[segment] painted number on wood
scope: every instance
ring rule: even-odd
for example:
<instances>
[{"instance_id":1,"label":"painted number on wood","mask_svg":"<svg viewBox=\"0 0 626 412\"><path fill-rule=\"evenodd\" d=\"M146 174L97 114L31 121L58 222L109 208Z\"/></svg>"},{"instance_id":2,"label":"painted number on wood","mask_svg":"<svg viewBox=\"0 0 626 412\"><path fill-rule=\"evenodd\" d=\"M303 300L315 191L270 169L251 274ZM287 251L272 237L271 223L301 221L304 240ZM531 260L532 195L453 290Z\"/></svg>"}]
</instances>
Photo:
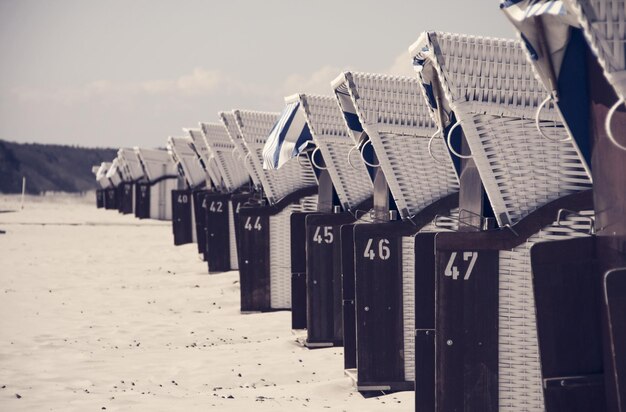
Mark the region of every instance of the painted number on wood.
<instances>
[{"instance_id":1,"label":"painted number on wood","mask_svg":"<svg viewBox=\"0 0 626 412\"><path fill-rule=\"evenodd\" d=\"M444 276L450 277L454 280L458 279L460 272L457 265L455 263L458 253L456 252L452 252L449 260L444 272ZM465 273L462 280L468 280L470 277L478 257L478 252L462 252L462 260L465 262L469 261L469 264Z\"/></svg>"},{"instance_id":2,"label":"painted number on wood","mask_svg":"<svg viewBox=\"0 0 626 412\"><path fill-rule=\"evenodd\" d=\"M211 201L211 203L209 209L210 212L219 213L221 213L223 210L223 202L221 201Z\"/></svg>"},{"instance_id":3,"label":"painted number on wood","mask_svg":"<svg viewBox=\"0 0 626 412\"><path fill-rule=\"evenodd\" d=\"M334 236L332 230L332 226L317 226L313 237L313 241L319 244L325 243L328 244L333 244Z\"/></svg>"},{"instance_id":4,"label":"painted number on wood","mask_svg":"<svg viewBox=\"0 0 626 412\"><path fill-rule=\"evenodd\" d=\"M369 238L366 245L363 255L363 257L373 260L377 258L381 260L388 260L391 255L391 251L389 247L390 241L387 239L380 239L376 247L374 240L375 239Z\"/></svg>"},{"instance_id":5,"label":"painted number on wood","mask_svg":"<svg viewBox=\"0 0 626 412\"><path fill-rule=\"evenodd\" d=\"M183 204L188 203L189 200L188 195L184 194L180 194L182 195L178 195L177 202Z\"/></svg>"},{"instance_id":6,"label":"painted number on wood","mask_svg":"<svg viewBox=\"0 0 626 412\"><path fill-rule=\"evenodd\" d=\"M262 230L262 226L261 224L260 217L255 217L257 218L251 217L247 217L246 221L244 225L244 228L249 231L255 230L260 231Z\"/></svg>"}]
</instances>

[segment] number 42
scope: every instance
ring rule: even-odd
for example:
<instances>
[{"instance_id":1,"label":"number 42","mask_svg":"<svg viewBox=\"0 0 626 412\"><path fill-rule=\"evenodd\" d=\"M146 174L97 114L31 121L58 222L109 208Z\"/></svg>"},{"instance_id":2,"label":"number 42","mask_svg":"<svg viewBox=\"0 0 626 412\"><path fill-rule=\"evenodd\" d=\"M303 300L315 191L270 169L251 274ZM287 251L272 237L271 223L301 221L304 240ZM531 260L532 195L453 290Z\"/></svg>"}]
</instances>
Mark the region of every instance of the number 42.
<instances>
[{"instance_id":1,"label":"number 42","mask_svg":"<svg viewBox=\"0 0 626 412\"><path fill-rule=\"evenodd\" d=\"M460 273L459 272L458 268L454 263L457 256L457 252L452 252L449 260L444 272L444 275L450 277L454 280L458 279ZM470 260L467 270L464 276L463 275L463 280L468 280L470 277L478 257L478 252L462 252L464 262Z\"/></svg>"}]
</instances>

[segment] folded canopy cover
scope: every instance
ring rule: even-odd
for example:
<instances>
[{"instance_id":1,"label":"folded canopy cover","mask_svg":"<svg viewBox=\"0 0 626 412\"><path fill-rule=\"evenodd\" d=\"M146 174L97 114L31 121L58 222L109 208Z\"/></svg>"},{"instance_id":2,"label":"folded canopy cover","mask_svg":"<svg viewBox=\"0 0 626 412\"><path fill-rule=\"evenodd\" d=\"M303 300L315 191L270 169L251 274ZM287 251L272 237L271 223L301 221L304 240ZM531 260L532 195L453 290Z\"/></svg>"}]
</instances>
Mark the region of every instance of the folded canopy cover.
<instances>
[{"instance_id":1,"label":"folded canopy cover","mask_svg":"<svg viewBox=\"0 0 626 412\"><path fill-rule=\"evenodd\" d=\"M565 3L560 0L504 0L500 6L508 18L518 30L530 57L534 62L534 67L541 81L551 94L557 98L558 79L571 34L570 27L579 27L575 18L568 10Z\"/></svg>"},{"instance_id":2,"label":"folded canopy cover","mask_svg":"<svg viewBox=\"0 0 626 412\"><path fill-rule=\"evenodd\" d=\"M505 0L500 3L501 9L518 31L537 78L546 90L546 101L552 100L565 123L569 134L573 137L589 168L591 163L591 149L589 145L589 137L590 125L587 111L589 97L586 83L588 75L584 57L587 46L580 24L569 1L555 0Z\"/></svg>"},{"instance_id":3,"label":"folded canopy cover","mask_svg":"<svg viewBox=\"0 0 626 412\"><path fill-rule=\"evenodd\" d=\"M101 188L105 189L111 186L111 182L109 180L106 176L108 170L111 166L111 162L102 162L96 173L96 179L98 182Z\"/></svg>"},{"instance_id":4,"label":"folded canopy cover","mask_svg":"<svg viewBox=\"0 0 626 412\"><path fill-rule=\"evenodd\" d=\"M118 158L121 162L122 168L130 178L130 181L134 182L144 178L144 172L139 161L135 152L132 148L120 148L118 151Z\"/></svg>"},{"instance_id":5,"label":"folded canopy cover","mask_svg":"<svg viewBox=\"0 0 626 412\"><path fill-rule=\"evenodd\" d=\"M190 188L196 188L204 185L206 180L204 171L202 168L196 152L192 138L188 136L182 136L178 137L168 137L168 149L171 151L172 159L179 169L179 174L183 177Z\"/></svg>"},{"instance_id":6,"label":"folded canopy cover","mask_svg":"<svg viewBox=\"0 0 626 412\"><path fill-rule=\"evenodd\" d=\"M278 120L270 132L263 149L263 169L278 169L291 159L298 156L312 141L312 137L304 115L300 110L300 102L296 100L297 96L286 99L287 103Z\"/></svg>"}]
</instances>

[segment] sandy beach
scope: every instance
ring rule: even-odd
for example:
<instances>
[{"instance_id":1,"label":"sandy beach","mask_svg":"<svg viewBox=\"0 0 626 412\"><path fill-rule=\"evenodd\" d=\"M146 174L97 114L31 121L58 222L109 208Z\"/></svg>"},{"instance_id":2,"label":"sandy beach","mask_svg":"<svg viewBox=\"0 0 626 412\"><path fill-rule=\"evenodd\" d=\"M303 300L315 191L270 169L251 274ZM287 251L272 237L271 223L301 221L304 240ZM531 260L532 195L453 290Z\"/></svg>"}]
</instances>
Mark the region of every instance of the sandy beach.
<instances>
[{"instance_id":1,"label":"sandy beach","mask_svg":"<svg viewBox=\"0 0 626 412\"><path fill-rule=\"evenodd\" d=\"M366 399L356 392L343 374L342 348L310 350L298 346L290 329L290 312L243 315L239 313L239 288L237 271L208 276L205 264L198 257L195 245L173 246L170 222L144 221L97 208L90 194L85 197L61 196L29 197L20 212L18 196L0 196L0 242L0 411L89 410L125 411L130 410L300 411L413 411L413 392L405 392Z\"/></svg>"}]
</instances>

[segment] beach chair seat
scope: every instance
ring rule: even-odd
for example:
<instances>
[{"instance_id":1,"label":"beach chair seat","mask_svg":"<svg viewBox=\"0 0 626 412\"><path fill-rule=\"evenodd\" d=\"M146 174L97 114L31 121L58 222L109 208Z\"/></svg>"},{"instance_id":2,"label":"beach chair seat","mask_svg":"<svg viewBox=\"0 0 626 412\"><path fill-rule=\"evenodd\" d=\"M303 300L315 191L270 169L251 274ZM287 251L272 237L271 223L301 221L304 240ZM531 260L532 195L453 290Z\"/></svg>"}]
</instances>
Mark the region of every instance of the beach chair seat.
<instances>
[{"instance_id":1,"label":"beach chair seat","mask_svg":"<svg viewBox=\"0 0 626 412\"><path fill-rule=\"evenodd\" d=\"M198 160L197 154L193 147L193 139L189 136L183 136L177 137L169 136L167 148L171 158L175 165L180 177L185 183L184 187L172 191L172 225L175 245L180 245L197 242L196 219L195 209L193 203L194 191L204 188L206 181L205 174Z\"/></svg>"},{"instance_id":2,"label":"beach chair seat","mask_svg":"<svg viewBox=\"0 0 626 412\"><path fill-rule=\"evenodd\" d=\"M160 220L171 220L172 202L171 191L179 188L179 176L171 160L170 156L166 150L149 149L136 147L134 150L139 160L147 180L147 182L138 184L139 195L139 199L136 210L136 216L142 218L148 218Z\"/></svg>"},{"instance_id":3,"label":"beach chair seat","mask_svg":"<svg viewBox=\"0 0 626 412\"><path fill-rule=\"evenodd\" d=\"M528 245L560 236L567 239L579 233L560 226L557 222L558 209L567 208L587 216L592 207L589 192L591 181L584 154L574 141L570 140L557 112L548 106L534 118L546 93L535 77L519 43L515 41L445 33L426 32L409 48L425 98L448 146L456 151L453 132L459 126L472 154L458 153L474 161L500 230L443 234L436 236L436 366L437 380L424 383L423 390L416 386L416 406L431 406L436 401L438 411L460 408L511 410L544 410L544 402L540 375L530 260ZM458 390L460 382L480 381L481 385L464 385ZM435 396L445 392L445 398Z\"/></svg>"},{"instance_id":4,"label":"beach chair seat","mask_svg":"<svg viewBox=\"0 0 626 412\"><path fill-rule=\"evenodd\" d=\"M210 274L213 267L214 269L226 266L215 261L223 261L223 257L213 250L215 253L209 251L209 234L207 202L206 196L210 193L219 192L223 190L222 181L216 160L206 143L201 129L186 128L186 131L192 142L189 147L196 153L197 161L204 173L204 179L205 183L204 187L195 189L192 194L192 200L195 219L195 226L198 249L198 252L207 263Z\"/></svg>"},{"instance_id":5,"label":"beach chair seat","mask_svg":"<svg viewBox=\"0 0 626 412\"><path fill-rule=\"evenodd\" d=\"M248 152L244 160L248 162L261 183L266 201L244 204L239 211L239 253L240 282L241 286L241 308L243 312L291 309L291 255L290 222L291 214L300 211L314 211L317 206L317 180L311 164L305 154L276 170L263 169L263 150L266 140L279 118L279 114L240 110L233 112L241 136Z\"/></svg>"},{"instance_id":6,"label":"beach chair seat","mask_svg":"<svg viewBox=\"0 0 626 412\"><path fill-rule=\"evenodd\" d=\"M377 163L372 165L382 170L399 215L399 220L381 221L375 218L371 224L354 225L355 297L356 310L357 388L362 391L377 390L405 390L413 388L415 375L414 360L415 279L421 276L419 267L415 267L415 237L418 233L445 230L433 225L437 215L458 215L458 171L442 143L428 144L436 129L428 105L424 102L417 79L385 75L345 72L334 83L342 109L352 111L356 116L346 116L346 121L353 124L359 122L375 153ZM443 160L440 164L429 155L429 146ZM429 287L434 294L434 283Z\"/></svg>"},{"instance_id":7,"label":"beach chair seat","mask_svg":"<svg viewBox=\"0 0 626 412\"><path fill-rule=\"evenodd\" d=\"M96 195L96 208L104 208L105 196L105 190L102 185L98 178L99 178L100 174L100 170L103 164L99 164L92 167L92 172L96 179L97 184Z\"/></svg>"},{"instance_id":8,"label":"beach chair seat","mask_svg":"<svg viewBox=\"0 0 626 412\"><path fill-rule=\"evenodd\" d=\"M593 235L582 239L556 240L535 245L531 250L531 257L541 369L546 411L579 410L619 410L619 405L626 402L626 366L624 305L620 297L626 294L620 275L626 264L626 194L617 188L626 186L626 139L623 133L626 117L623 105L626 31L624 25L625 2L609 0L585 1L569 0L555 4L546 1L535 4L525 1L514 4L502 4L502 10L519 32L529 61L547 93L546 100L557 108L573 140L585 154L594 179L593 191L595 220L588 222Z\"/></svg>"},{"instance_id":9,"label":"beach chair seat","mask_svg":"<svg viewBox=\"0 0 626 412\"><path fill-rule=\"evenodd\" d=\"M292 255L292 296L298 296L297 300L292 299L292 329L307 329L306 338L301 340L302 345L312 348L343 345L343 313L340 230L342 225L354 222L357 209L371 209L373 184L361 159L356 157L350 166L348 155L354 144L336 100L333 96L301 95L296 97L316 148L310 155L313 163L319 167L319 203L317 211L294 213L291 217Z\"/></svg>"},{"instance_id":10,"label":"beach chair seat","mask_svg":"<svg viewBox=\"0 0 626 412\"><path fill-rule=\"evenodd\" d=\"M122 197L122 213L127 214L134 214L136 209L138 193L137 192L137 183L146 180L140 164L134 151L132 148L120 148L118 151L118 159L125 177L124 187Z\"/></svg>"}]
</instances>

